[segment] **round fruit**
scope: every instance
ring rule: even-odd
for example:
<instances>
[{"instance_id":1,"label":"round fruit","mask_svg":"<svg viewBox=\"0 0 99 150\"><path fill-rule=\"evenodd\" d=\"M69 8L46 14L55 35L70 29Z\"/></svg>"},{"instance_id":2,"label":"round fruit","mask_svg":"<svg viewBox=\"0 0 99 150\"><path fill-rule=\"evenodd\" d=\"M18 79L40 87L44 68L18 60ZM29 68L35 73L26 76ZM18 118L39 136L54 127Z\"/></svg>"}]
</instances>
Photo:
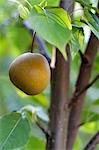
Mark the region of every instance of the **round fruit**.
<instances>
[{"instance_id":1,"label":"round fruit","mask_svg":"<svg viewBox=\"0 0 99 150\"><path fill-rule=\"evenodd\" d=\"M38 94L44 90L48 84L48 82L50 78L50 68L48 63L46 59L43 55L34 53L25 53L19 56L11 63L9 71L9 75L10 79L14 85L25 93L29 95L34 95Z\"/></svg>"}]
</instances>

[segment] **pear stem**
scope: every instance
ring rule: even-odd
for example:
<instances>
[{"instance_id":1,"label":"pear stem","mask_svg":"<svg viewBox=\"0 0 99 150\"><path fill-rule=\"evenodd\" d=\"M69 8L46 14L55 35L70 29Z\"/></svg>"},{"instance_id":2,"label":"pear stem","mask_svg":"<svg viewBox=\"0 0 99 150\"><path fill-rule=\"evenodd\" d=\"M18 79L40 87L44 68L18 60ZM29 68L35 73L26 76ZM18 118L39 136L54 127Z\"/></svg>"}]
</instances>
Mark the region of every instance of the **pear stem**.
<instances>
[{"instance_id":1,"label":"pear stem","mask_svg":"<svg viewBox=\"0 0 99 150\"><path fill-rule=\"evenodd\" d=\"M33 53L34 40L35 40L36 32L34 30L33 35L33 37L31 47L31 53Z\"/></svg>"}]
</instances>

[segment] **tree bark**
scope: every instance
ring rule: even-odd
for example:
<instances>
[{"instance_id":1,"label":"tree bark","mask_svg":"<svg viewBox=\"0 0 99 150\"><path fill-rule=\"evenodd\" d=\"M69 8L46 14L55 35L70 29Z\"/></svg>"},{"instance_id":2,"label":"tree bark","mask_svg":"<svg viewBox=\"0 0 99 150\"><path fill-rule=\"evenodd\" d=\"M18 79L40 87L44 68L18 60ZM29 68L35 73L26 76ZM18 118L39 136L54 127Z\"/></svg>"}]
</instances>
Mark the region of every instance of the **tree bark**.
<instances>
[{"instance_id":1,"label":"tree bark","mask_svg":"<svg viewBox=\"0 0 99 150\"><path fill-rule=\"evenodd\" d=\"M69 62L64 60L64 59L61 53L57 50L56 57L56 62L55 69L52 69L52 73L51 90L51 99L50 116L49 129L50 137L48 138L47 149L48 150L65 150L66 148L66 144L67 126L66 128L68 121L68 105L67 105L69 98Z\"/></svg>"},{"instance_id":2,"label":"tree bark","mask_svg":"<svg viewBox=\"0 0 99 150\"><path fill-rule=\"evenodd\" d=\"M74 96L85 87L89 82L91 74L93 64L95 60L96 54L98 50L99 46L99 42L98 40L93 33L92 33L87 47L85 52L83 56L84 57L86 61L85 62L83 58L81 64L79 73L75 87L75 89L73 97L76 97ZM78 124L80 124L80 119L81 113L83 106L85 96L86 92L86 90L82 95L77 98L74 105L73 104L70 112L68 128L67 149L65 150L72 150L73 146L73 144L74 144L78 129Z\"/></svg>"},{"instance_id":3,"label":"tree bark","mask_svg":"<svg viewBox=\"0 0 99 150\"><path fill-rule=\"evenodd\" d=\"M62 55L57 48L56 55L56 62L55 67L56 68L52 69L51 82L51 104L49 114L50 121L49 122L49 127L48 132L49 130L49 136L48 136L46 149L49 150L66 150L67 132L68 121L68 117L69 109L68 111L69 93L70 75L70 49L68 45L66 47L66 52L68 56L68 60L65 60ZM70 0L63 0L60 2L60 6L64 8L65 10L70 7L71 7L73 11L73 7L74 5L72 3L72 8L71 5L69 4L74 1ZM71 8L70 11L69 13L71 13Z\"/></svg>"}]
</instances>

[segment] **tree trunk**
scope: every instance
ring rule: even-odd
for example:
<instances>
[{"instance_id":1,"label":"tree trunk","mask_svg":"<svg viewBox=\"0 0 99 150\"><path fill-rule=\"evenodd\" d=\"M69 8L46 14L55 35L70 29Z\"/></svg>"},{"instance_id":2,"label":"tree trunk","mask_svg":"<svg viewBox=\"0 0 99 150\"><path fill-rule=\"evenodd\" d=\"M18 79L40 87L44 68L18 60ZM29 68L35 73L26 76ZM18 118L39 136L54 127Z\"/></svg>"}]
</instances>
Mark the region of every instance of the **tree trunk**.
<instances>
[{"instance_id":1,"label":"tree trunk","mask_svg":"<svg viewBox=\"0 0 99 150\"><path fill-rule=\"evenodd\" d=\"M73 145L75 141L78 129L78 125L80 124L80 120L81 112L83 105L86 92L85 92L78 97L77 98L75 102L72 106L73 107L68 108L69 99L70 99L69 95L70 79L70 50L67 44L66 51L68 53L68 57L67 61L65 61L62 55L57 49L56 53L56 62L55 67L52 71L51 82L51 104L49 113L49 117L50 121L49 122L49 126L48 130L49 134L47 138L47 142L46 149L49 150L71 150L73 149ZM75 87L75 91L74 92L73 97L83 89L89 82L92 68L95 58L99 45L98 39L95 37L93 33L92 33L87 47L85 52L83 56L82 62L81 64L79 73ZM74 0L61 0L60 5L62 7L70 13L68 14L72 14L74 6Z\"/></svg>"},{"instance_id":2,"label":"tree trunk","mask_svg":"<svg viewBox=\"0 0 99 150\"><path fill-rule=\"evenodd\" d=\"M68 59L67 62L57 48L56 53L56 62L55 67L56 68L52 69L51 83L51 104L49 114L50 121L49 122L49 128L48 130L50 135L48 136L46 149L49 150L66 150L67 132L68 121L68 117L69 109L68 111L69 93L70 75L70 49L68 45L66 47L66 52L68 56ZM69 12L70 14L72 10L73 12L73 4L71 4L72 0L64 0L60 2L60 6L64 8L65 10L69 8L70 7Z\"/></svg>"}]
</instances>

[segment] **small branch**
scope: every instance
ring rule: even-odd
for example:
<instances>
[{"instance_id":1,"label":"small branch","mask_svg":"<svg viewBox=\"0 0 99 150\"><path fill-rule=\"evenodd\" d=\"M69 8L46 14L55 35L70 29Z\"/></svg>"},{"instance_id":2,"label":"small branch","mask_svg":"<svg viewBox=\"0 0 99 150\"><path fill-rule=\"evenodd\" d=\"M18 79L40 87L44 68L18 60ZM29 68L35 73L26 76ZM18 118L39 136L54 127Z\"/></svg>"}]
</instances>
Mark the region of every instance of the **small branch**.
<instances>
[{"instance_id":1,"label":"small branch","mask_svg":"<svg viewBox=\"0 0 99 150\"><path fill-rule=\"evenodd\" d=\"M36 125L41 129L44 134L45 134L46 138L50 135L49 134L47 130L46 128L45 130L45 128L40 122L36 121Z\"/></svg>"},{"instance_id":2,"label":"small branch","mask_svg":"<svg viewBox=\"0 0 99 150\"><path fill-rule=\"evenodd\" d=\"M83 150L94 150L97 144L99 144L99 132L97 132L91 139L88 144L87 144Z\"/></svg>"},{"instance_id":3,"label":"small branch","mask_svg":"<svg viewBox=\"0 0 99 150\"><path fill-rule=\"evenodd\" d=\"M34 30L33 35L33 37L31 47L31 53L33 53L34 40L35 40L36 32Z\"/></svg>"},{"instance_id":4,"label":"small branch","mask_svg":"<svg viewBox=\"0 0 99 150\"><path fill-rule=\"evenodd\" d=\"M77 93L76 92L73 98L72 97L70 104L69 102L69 107L70 107L78 101L77 97L78 98L80 95L81 97L81 93L82 94L92 86L99 78L99 74L97 75L96 76L87 86L86 86L80 91Z\"/></svg>"},{"instance_id":5,"label":"small branch","mask_svg":"<svg viewBox=\"0 0 99 150\"><path fill-rule=\"evenodd\" d=\"M86 123L82 122L76 126L78 127L78 128L84 125Z\"/></svg>"}]
</instances>

